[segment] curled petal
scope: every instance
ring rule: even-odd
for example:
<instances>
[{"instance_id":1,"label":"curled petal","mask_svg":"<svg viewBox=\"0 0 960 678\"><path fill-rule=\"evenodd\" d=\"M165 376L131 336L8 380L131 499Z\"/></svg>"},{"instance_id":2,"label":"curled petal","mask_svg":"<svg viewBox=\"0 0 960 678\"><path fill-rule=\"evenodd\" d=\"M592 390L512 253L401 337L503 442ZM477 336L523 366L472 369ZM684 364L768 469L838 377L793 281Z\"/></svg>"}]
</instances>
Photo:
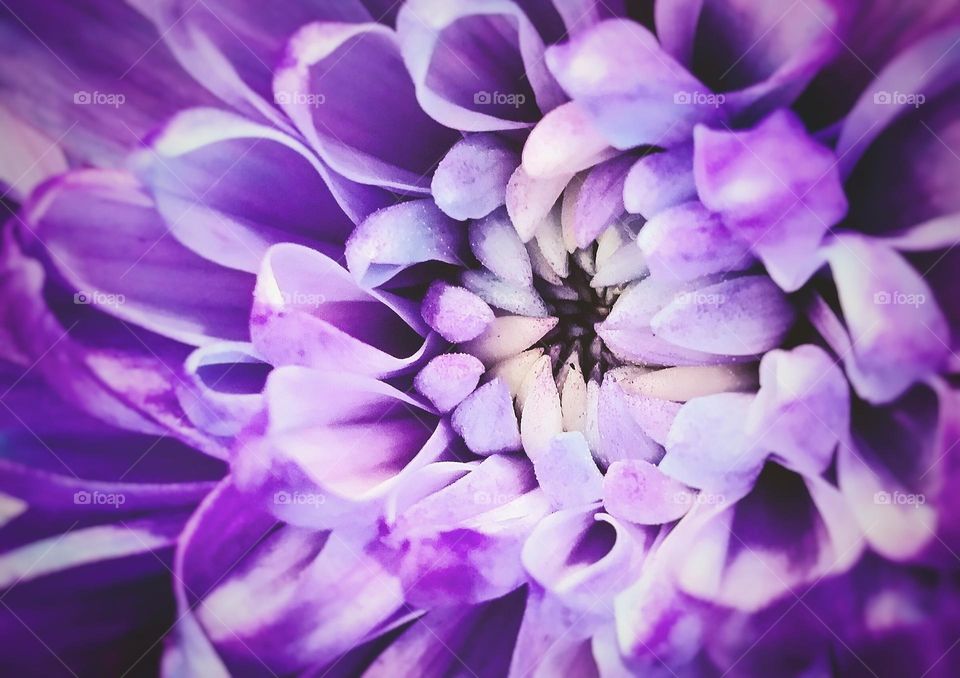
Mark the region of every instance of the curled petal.
<instances>
[{"instance_id":1,"label":"curled petal","mask_svg":"<svg viewBox=\"0 0 960 678\"><path fill-rule=\"evenodd\" d=\"M398 15L397 28L404 60L416 86L417 97L424 111L444 125L464 131L486 131L520 129L531 126L533 121L562 102L564 96L543 63L543 41L523 10L511 0L489 0L483 3L470 3L463 1L414 0L405 4Z\"/></svg>"},{"instance_id":2,"label":"curled petal","mask_svg":"<svg viewBox=\"0 0 960 678\"><path fill-rule=\"evenodd\" d=\"M847 373L856 391L867 400L877 403L889 402L899 396L912 384L939 370L949 353L949 327L926 281L896 252L882 243L854 236L844 236L830 249L829 258L841 305L852 343L852 353L846 360Z\"/></svg>"},{"instance_id":3,"label":"curled petal","mask_svg":"<svg viewBox=\"0 0 960 678\"><path fill-rule=\"evenodd\" d=\"M278 242L297 242L340 255L347 237L360 220L389 202L388 192L355 184L329 169L295 138L267 125L254 123L237 115L213 109L192 109L176 115L152 140L150 147L135 154L132 160L137 176L149 189L173 236L202 257L228 267L256 273L267 247Z\"/></svg>"},{"instance_id":4,"label":"curled petal","mask_svg":"<svg viewBox=\"0 0 960 678\"><path fill-rule=\"evenodd\" d=\"M442 213L432 200L423 199L402 203L379 210L360 223L346 243L346 257L348 268L358 278L374 286L412 265L429 261L461 265L465 241L465 233L461 225Z\"/></svg>"},{"instance_id":5,"label":"curled petal","mask_svg":"<svg viewBox=\"0 0 960 678\"><path fill-rule=\"evenodd\" d=\"M411 506L402 514L385 539L386 545L394 549L408 600L416 604L432 606L481 602L502 596L521 585L525 579L521 559L521 549L530 532L549 512L549 502L537 488L531 465L522 458L496 454L486 459L465 476Z\"/></svg>"},{"instance_id":6,"label":"curled petal","mask_svg":"<svg viewBox=\"0 0 960 678\"><path fill-rule=\"evenodd\" d=\"M202 345L219 339L244 340L248 334L244 317L248 314L253 277L247 273L222 268L188 250L169 234L153 203L131 176L122 172L89 170L70 174L45 187L24 209L24 222L31 225L31 231L51 253L53 262L77 292L74 303L95 304L107 313L176 340L193 345Z\"/></svg>"},{"instance_id":7,"label":"curled petal","mask_svg":"<svg viewBox=\"0 0 960 678\"><path fill-rule=\"evenodd\" d=\"M517 633L509 677L516 678L527 676L542 678L553 675L574 675L586 678L599 678L588 639L595 628L594 617L588 618L581 614L571 614L571 610L554 596L546 592L538 585L530 586L521 626Z\"/></svg>"},{"instance_id":8,"label":"curled petal","mask_svg":"<svg viewBox=\"0 0 960 678\"><path fill-rule=\"evenodd\" d=\"M826 232L846 215L847 204L833 152L810 138L798 118L790 112L781 111L773 114L751 130L735 132L713 130L700 126L694 132L694 171L700 200L711 210L720 213L727 227L746 242L765 265L772 278L787 291L797 290L822 264L817 251Z\"/></svg>"},{"instance_id":9,"label":"curled petal","mask_svg":"<svg viewBox=\"0 0 960 678\"><path fill-rule=\"evenodd\" d=\"M250 325L254 348L269 362L275 365L301 365L332 368L348 367L355 372L373 375L385 375L404 371L414 365L429 347L423 336L427 333L412 304L388 294L365 290L357 285L350 273L322 254L301 246L280 244L273 247L267 253L257 284Z\"/></svg>"},{"instance_id":10,"label":"curled petal","mask_svg":"<svg viewBox=\"0 0 960 678\"><path fill-rule=\"evenodd\" d=\"M131 4L155 24L156 31L180 64L193 78L219 97L248 116L260 117L282 128L288 125L274 107L271 86L272 68L281 61L288 38L303 25L316 20L355 22L369 21L371 15L358 0L350 0L318 8L287 0L269 7L247 0L236 2L214 0L199 7L184 0L162 0L155 2L132 0Z\"/></svg>"},{"instance_id":11,"label":"curled petal","mask_svg":"<svg viewBox=\"0 0 960 678\"><path fill-rule=\"evenodd\" d=\"M707 518L682 538L685 552L677 571L680 587L689 594L719 604L755 613L775 601L827 576L847 571L859 558L863 550L863 538L850 510L837 489L819 477L801 477L774 465L769 465L757 481L756 488L739 501L729 494L717 497L715 506L701 505ZM697 516L693 511L682 520Z\"/></svg>"},{"instance_id":12,"label":"curled petal","mask_svg":"<svg viewBox=\"0 0 960 678\"><path fill-rule=\"evenodd\" d=\"M616 638L608 638L602 633L594 637L595 652L601 651L598 661L607 666L614 665L620 672L611 675L626 675L624 663L645 668L644 674L658 675L653 671L667 661L670 666L684 666L701 650L705 627L702 605L678 588L672 575L676 562L670 563L666 558L666 542L661 546L655 547L639 576L615 601L616 619ZM673 555L682 560L684 553L674 551Z\"/></svg>"},{"instance_id":13,"label":"curled petal","mask_svg":"<svg viewBox=\"0 0 960 678\"><path fill-rule=\"evenodd\" d=\"M742 0L736 3L707 0L669 0L658 3L655 11L659 37L666 50L687 65L717 90L725 93L724 102L732 115L757 117L776 108L787 108L801 93L807 84L845 45L839 36L845 34L846 22L841 14L844 3L822 0L797 5L785 0Z\"/></svg>"},{"instance_id":14,"label":"curled petal","mask_svg":"<svg viewBox=\"0 0 960 678\"><path fill-rule=\"evenodd\" d=\"M189 347L141 329L102 313L95 304L78 303L92 298L74 295L74 289L61 287L58 276L48 276L38 261L25 256L12 228L3 233L3 247L0 256L0 294L5 318L8 322L3 345L5 359L25 367L32 364L31 372L41 376L64 399L79 409L119 428L151 434L169 434L212 456L223 458L227 453L221 441L204 434L191 423L178 400L176 390L181 368L189 352ZM47 296L57 301L57 313L50 305Z\"/></svg>"},{"instance_id":15,"label":"curled petal","mask_svg":"<svg viewBox=\"0 0 960 678\"><path fill-rule=\"evenodd\" d=\"M234 436L247 426L262 408L262 389L268 366L255 355L251 344L241 343L217 343L198 348L189 356L184 364L185 383L176 385L178 399L186 414L197 427L211 435L222 436Z\"/></svg>"},{"instance_id":16,"label":"curled petal","mask_svg":"<svg viewBox=\"0 0 960 678\"><path fill-rule=\"evenodd\" d=\"M439 125L421 110L416 99L413 85L402 61L396 35L387 27L373 23L355 24L324 22L305 25L291 38L284 61L274 78L273 88L275 99L323 159L339 172L358 182L420 193L427 193L431 171L457 137L454 132Z\"/></svg>"},{"instance_id":17,"label":"curled petal","mask_svg":"<svg viewBox=\"0 0 960 678\"><path fill-rule=\"evenodd\" d=\"M671 146L686 139L695 124L722 119L722 112L715 106L690 105L687 97L707 97L711 92L661 48L654 35L641 25L624 19L611 19L573 36L569 42L551 47L547 50L547 63L566 92L592 116L597 127L611 145L619 149L627 149L642 145Z\"/></svg>"},{"instance_id":18,"label":"curled petal","mask_svg":"<svg viewBox=\"0 0 960 678\"><path fill-rule=\"evenodd\" d=\"M192 106L218 105L218 99L191 78L165 48L156 49L159 33L127 3L102 4L94 0L58 0L42 7L28 0L5 2L0 38L5 47L0 62L3 73L4 108L49 138L76 164L108 168L121 167L129 150L180 110ZM24 168L38 169L53 160L59 153L45 144ZM5 155L28 139L4 135L9 141ZM106 105L78 105L92 102L98 95ZM63 31L66 26L83 26L79 31Z\"/></svg>"},{"instance_id":19,"label":"curled petal","mask_svg":"<svg viewBox=\"0 0 960 678\"><path fill-rule=\"evenodd\" d=\"M542 520L527 540L523 550L523 564L535 581L569 607L596 614L603 611L616 595L630 584L649 547L649 537L646 532L625 525L607 514L581 509L569 509L554 513Z\"/></svg>"},{"instance_id":20,"label":"curled petal","mask_svg":"<svg viewBox=\"0 0 960 678\"><path fill-rule=\"evenodd\" d=\"M841 440L837 462L838 485L872 548L886 558L896 561L910 561L922 556L927 549L944 545L940 534L945 532L952 515L940 501L954 482L941 464L950 460L950 449L937 437L945 432L942 427L950 413L951 402L925 386L918 385L890 404L876 409L858 405L854 411L852 437Z\"/></svg>"},{"instance_id":21,"label":"curled petal","mask_svg":"<svg viewBox=\"0 0 960 678\"><path fill-rule=\"evenodd\" d=\"M790 351L776 350L766 354L760 363L760 388L750 410L747 426L749 434L766 449L778 454L788 466L813 475L822 473L830 463L839 439L845 436L849 426L850 409L849 386L837 363L822 349L813 345L804 345Z\"/></svg>"},{"instance_id":22,"label":"curled petal","mask_svg":"<svg viewBox=\"0 0 960 678\"><path fill-rule=\"evenodd\" d=\"M388 620L403 600L399 581L380 566L378 562L347 542L341 534L318 535L314 532L279 524L274 517L250 509L250 499L227 480L205 501L185 531L175 567L181 615L195 619L205 638L193 638L194 642L206 640L232 670L241 673L268 669L278 673L295 672L333 661ZM338 582L368 602L360 607L333 582ZM255 609L242 602L253 598L262 601Z\"/></svg>"},{"instance_id":23,"label":"curled petal","mask_svg":"<svg viewBox=\"0 0 960 678\"><path fill-rule=\"evenodd\" d=\"M960 35L957 26L935 32L897 55L866 87L844 120L837 143L838 162L843 176L849 176L866 151L877 138L898 119L916 111L918 98L932 101L946 90L957 85L958 61L959 56L953 48Z\"/></svg>"},{"instance_id":24,"label":"curled petal","mask_svg":"<svg viewBox=\"0 0 960 678\"><path fill-rule=\"evenodd\" d=\"M263 430L251 432L236 452L234 471L237 484L246 492L257 492L271 512L292 524L322 529L343 525L362 525L379 514L390 491L407 474L441 457L452 442L452 432L418 401L388 385L367 377L295 367L280 367L271 372L265 389L266 423ZM303 393L316 393L317 399L303 399ZM363 455L345 453L357 449L365 450Z\"/></svg>"},{"instance_id":25,"label":"curled petal","mask_svg":"<svg viewBox=\"0 0 960 678\"><path fill-rule=\"evenodd\" d=\"M223 472L222 464L201 454L171 437L124 430L93 418L65 402L42 380L36 366L28 370L0 363L0 381L5 392L4 406L0 412L0 431L7 443L0 462L0 490L13 504L15 499L23 502L30 515L38 517L54 513L77 525L94 526L89 521L112 523L110 516L125 520L147 516L158 524L169 520L171 529L180 518L216 484ZM92 453L107 448L117 451L107 457ZM99 533L108 547L110 529ZM59 554L69 562L71 547ZM144 454L145 449L157 453L153 458ZM11 562L20 565L19 558L11 558ZM123 533L117 532L120 541L124 541ZM51 558L50 568L59 558ZM31 576L42 576L42 569ZM24 546L24 555L32 548Z\"/></svg>"}]
</instances>

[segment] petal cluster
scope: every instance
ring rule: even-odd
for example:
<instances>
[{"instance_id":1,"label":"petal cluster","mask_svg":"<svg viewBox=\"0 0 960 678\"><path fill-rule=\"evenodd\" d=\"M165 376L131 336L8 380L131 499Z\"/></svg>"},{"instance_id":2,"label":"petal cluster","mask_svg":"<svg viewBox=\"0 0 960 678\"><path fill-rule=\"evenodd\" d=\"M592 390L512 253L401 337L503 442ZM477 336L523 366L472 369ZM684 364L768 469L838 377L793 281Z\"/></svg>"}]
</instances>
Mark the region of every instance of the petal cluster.
<instances>
[{"instance_id":1,"label":"petal cluster","mask_svg":"<svg viewBox=\"0 0 960 678\"><path fill-rule=\"evenodd\" d=\"M15 139L0 172L10 213L0 245L0 593L4 636L29 646L10 663L17 670L102 675L139 669L171 676L462 674L492 676L953 675L959 626L957 460L960 449L960 313L957 298L960 11L942 2L779 1L345 0L334 2L78 2L8 2L0 21L0 128ZM69 613L57 620L57 596L69 591ZM87 629L70 621L93 613Z\"/></svg>"}]
</instances>

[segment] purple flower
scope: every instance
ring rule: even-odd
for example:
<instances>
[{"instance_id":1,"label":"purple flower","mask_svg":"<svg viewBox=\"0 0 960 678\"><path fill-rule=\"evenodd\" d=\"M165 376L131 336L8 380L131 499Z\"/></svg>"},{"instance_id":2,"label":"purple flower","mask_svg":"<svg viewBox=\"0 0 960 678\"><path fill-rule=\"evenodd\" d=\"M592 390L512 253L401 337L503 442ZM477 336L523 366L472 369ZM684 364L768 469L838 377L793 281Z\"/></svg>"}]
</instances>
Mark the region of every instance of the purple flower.
<instances>
[{"instance_id":1,"label":"purple flower","mask_svg":"<svg viewBox=\"0 0 960 678\"><path fill-rule=\"evenodd\" d=\"M956 659L960 506L955 506L960 413L956 275L960 13L949 3L696 1L441 0L302 2L63 2L5 4L0 23L0 124L12 142L0 169L10 213L0 252L0 357L5 362L0 547L1 626L24 648L10 666L87 674L151 668L169 675L824 675L838 673L951 675ZM57 620L56 596L70 595L69 613Z\"/></svg>"}]
</instances>

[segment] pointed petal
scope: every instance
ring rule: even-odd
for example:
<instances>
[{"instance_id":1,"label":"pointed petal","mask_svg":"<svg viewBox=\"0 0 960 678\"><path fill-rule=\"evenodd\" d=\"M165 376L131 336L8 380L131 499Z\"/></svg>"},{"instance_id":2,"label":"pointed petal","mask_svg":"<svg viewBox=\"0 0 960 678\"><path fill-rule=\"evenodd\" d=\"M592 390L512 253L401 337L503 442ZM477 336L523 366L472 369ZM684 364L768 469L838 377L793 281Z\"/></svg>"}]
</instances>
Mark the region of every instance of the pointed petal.
<instances>
[{"instance_id":1,"label":"pointed petal","mask_svg":"<svg viewBox=\"0 0 960 678\"><path fill-rule=\"evenodd\" d=\"M469 136L453 145L438 166L431 183L431 192L437 204L444 213L457 220L480 219L505 203L507 185L511 176L519 165L520 156L503 140L494 134L476 134Z\"/></svg>"},{"instance_id":2,"label":"pointed petal","mask_svg":"<svg viewBox=\"0 0 960 678\"><path fill-rule=\"evenodd\" d=\"M423 301L421 312L426 323L448 341L457 343L471 340L482 334L494 319L493 311L482 299L469 290L437 281L430 286Z\"/></svg>"},{"instance_id":3,"label":"pointed petal","mask_svg":"<svg viewBox=\"0 0 960 678\"><path fill-rule=\"evenodd\" d=\"M494 307L521 316L541 318L549 316L550 311L537 291L532 285L526 286L503 280L486 270L478 271L464 271L461 276L464 286L484 301Z\"/></svg>"},{"instance_id":4,"label":"pointed petal","mask_svg":"<svg viewBox=\"0 0 960 678\"><path fill-rule=\"evenodd\" d=\"M693 144L683 144L658 153L645 155L635 162L628 173L624 186L624 202L626 210L631 213L638 213L649 219L664 209L695 199L697 192L693 172Z\"/></svg>"},{"instance_id":5,"label":"pointed petal","mask_svg":"<svg viewBox=\"0 0 960 678\"><path fill-rule=\"evenodd\" d=\"M491 368L488 372L492 378L498 378L504 381L507 385L512 397L517 397L526 376L544 353L542 347L525 351L507 359Z\"/></svg>"},{"instance_id":6,"label":"pointed petal","mask_svg":"<svg viewBox=\"0 0 960 678\"><path fill-rule=\"evenodd\" d=\"M653 276L671 276L679 280L690 280L707 275L740 271L749 268L754 262L747 243L729 231L717 214L710 212L698 200L662 210L641 228L636 241Z\"/></svg>"},{"instance_id":7,"label":"pointed petal","mask_svg":"<svg viewBox=\"0 0 960 678\"><path fill-rule=\"evenodd\" d=\"M512 175L507 185L506 204L509 216L522 241L527 242L534 237L560 197L572 176L568 174L559 175L547 178L535 178L528 175L521 165Z\"/></svg>"},{"instance_id":8,"label":"pointed petal","mask_svg":"<svg viewBox=\"0 0 960 678\"><path fill-rule=\"evenodd\" d=\"M504 382L498 379L494 379L476 390L469 396L454 410L451 420L452 425L471 451L484 456L494 454L517 451L521 446L521 438L511 396Z\"/></svg>"},{"instance_id":9,"label":"pointed petal","mask_svg":"<svg viewBox=\"0 0 960 678\"><path fill-rule=\"evenodd\" d=\"M580 432L560 433L552 439L549 449L533 464L539 485L555 507L562 509L588 505L601 500L603 477L593 459L585 439Z\"/></svg>"},{"instance_id":10,"label":"pointed petal","mask_svg":"<svg viewBox=\"0 0 960 678\"><path fill-rule=\"evenodd\" d=\"M418 374L414 381L417 391L429 399L441 414L449 412L474 391L484 370L482 363L472 356L465 354L444 354L432 359Z\"/></svg>"},{"instance_id":11,"label":"pointed petal","mask_svg":"<svg viewBox=\"0 0 960 678\"><path fill-rule=\"evenodd\" d=\"M479 337L461 346L462 350L475 356L488 366L514 356L532 346L557 325L557 319L553 317L541 318L530 318L522 316L502 316L495 319Z\"/></svg>"},{"instance_id":12,"label":"pointed petal","mask_svg":"<svg viewBox=\"0 0 960 678\"><path fill-rule=\"evenodd\" d=\"M530 177L543 178L572 174L593 166L611 157L615 153L606 140L595 128L590 116L574 102L568 102L551 111L533 128L523 147L523 169Z\"/></svg>"},{"instance_id":13,"label":"pointed petal","mask_svg":"<svg viewBox=\"0 0 960 678\"><path fill-rule=\"evenodd\" d=\"M793 324L795 315L792 307L783 293L766 276L745 276L703 287L690 294L679 296L650 320L651 329L659 337L684 348L734 356L744 356L760 354L779 345Z\"/></svg>"},{"instance_id":14,"label":"pointed petal","mask_svg":"<svg viewBox=\"0 0 960 678\"><path fill-rule=\"evenodd\" d=\"M674 480L650 463L639 459L612 462L603 479L603 500L605 509L619 519L643 525L657 525L671 522L680 518L688 511L694 500L694 494L684 485Z\"/></svg>"},{"instance_id":15,"label":"pointed petal","mask_svg":"<svg viewBox=\"0 0 960 678\"><path fill-rule=\"evenodd\" d=\"M522 286L529 286L532 282L532 273L530 260L523 243L520 239L516 230L510 222L506 210L498 210L487 217L470 223L469 228L469 240L472 251L485 267L501 278Z\"/></svg>"},{"instance_id":16,"label":"pointed petal","mask_svg":"<svg viewBox=\"0 0 960 678\"><path fill-rule=\"evenodd\" d=\"M598 165L587 173L576 197L575 210L572 232L578 248L585 248L591 243L624 212L623 195L625 177L634 161L628 155L609 160Z\"/></svg>"},{"instance_id":17,"label":"pointed petal","mask_svg":"<svg viewBox=\"0 0 960 678\"><path fill-rule=\"evenodd\" d=\"M748 394L723 393L690 400L681 407L671 428L666 445L667 452L659 466L664 473L687 485L710 492L730 493L751 485L760 472L766 453L752 445L745 431L745 424L754 396Z\"/></svg>"},{"instance_id":18,"label":"pointed petal","mask_svg":"<svg viewBox=\"0 0 960 678\"><path fill-rule=\"evenodd\" d=\"M559 396L553 374L551 358L543 355L534 365L528 373L521 387L518 400L521 410L520 432L525 454L535 462L548 452L555 437L562 432L562 416Z\"/></svg>"}]
</instances>

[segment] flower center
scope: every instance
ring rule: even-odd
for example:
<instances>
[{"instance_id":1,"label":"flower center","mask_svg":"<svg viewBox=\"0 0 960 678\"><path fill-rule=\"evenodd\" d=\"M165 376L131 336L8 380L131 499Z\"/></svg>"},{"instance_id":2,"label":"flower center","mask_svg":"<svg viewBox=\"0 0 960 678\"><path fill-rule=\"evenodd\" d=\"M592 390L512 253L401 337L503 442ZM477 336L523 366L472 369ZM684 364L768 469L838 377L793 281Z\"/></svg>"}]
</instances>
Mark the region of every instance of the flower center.
<instances>
[{"instance_id":1,"label":"flower center","mask_svg":"<svg viewBox=\"0 0 960 678\"><path fill-rule=\"evenodd\" d=\"M604 344L595 327L605 319L623 290L623 286L592 287L590 281L594 274L593 263L594 246L581 252L582 256L570 256L570 273L561 285L553 285L537 279L536 285L552 316L558 318L558 324L537 344L549 353L557 375L564 368L578 364L584 376L598 381L605 372L621 363Z\"/></svg>"}]
</instances>

